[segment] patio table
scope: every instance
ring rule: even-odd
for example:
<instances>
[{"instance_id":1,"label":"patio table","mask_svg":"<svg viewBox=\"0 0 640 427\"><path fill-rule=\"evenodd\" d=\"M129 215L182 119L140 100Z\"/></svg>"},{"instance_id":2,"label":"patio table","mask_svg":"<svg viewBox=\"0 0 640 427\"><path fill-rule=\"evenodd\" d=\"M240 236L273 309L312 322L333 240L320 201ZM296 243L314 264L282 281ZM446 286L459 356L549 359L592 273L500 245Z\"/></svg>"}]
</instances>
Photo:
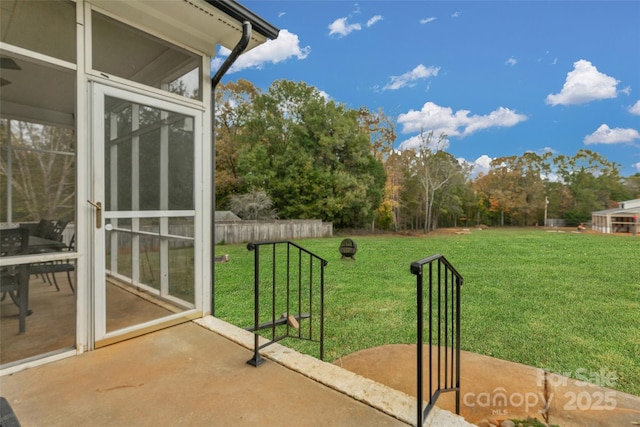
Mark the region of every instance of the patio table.
<instances>
[{"instance_id":1,"label":"patio table","mask_svg":"<svg viewBox=\"0 0 640 427\"><path fill-rule=\"evenodd\" d=\"M63 242L43 238L34 236L29 236L28 249L30 254L53 251L59 251L67 247Z\"/></svg>"},{"instance_id":2,"label":"patio table","mask_svg":"<svg viewBox=\"0 0 640 427\"><path fill-rule=\"evenodd\" d=\"M19 309L19 334L25 333L26 329L26 317L33 313L28 307L28 302L30 267L44 265L44 264L22 265L19 270L19 288L16 294L8 293L13 301ZM63 242L56 241L34 236L29 236L28 245L27 250L29 254L33 254L51 252L57 252L67 247ZM3 231L19 227L3 227ZM37 270L37 267L32 270ZM46 273L46 268L43 272Z\"/></svg>"}]
</instances>

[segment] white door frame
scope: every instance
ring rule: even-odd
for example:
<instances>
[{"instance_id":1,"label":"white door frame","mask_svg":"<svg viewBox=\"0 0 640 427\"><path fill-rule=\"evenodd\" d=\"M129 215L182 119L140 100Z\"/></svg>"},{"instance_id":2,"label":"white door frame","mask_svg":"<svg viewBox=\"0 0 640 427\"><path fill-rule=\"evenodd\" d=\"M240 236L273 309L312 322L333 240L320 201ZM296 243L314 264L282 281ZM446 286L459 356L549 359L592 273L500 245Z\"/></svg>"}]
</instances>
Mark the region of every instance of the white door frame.
<instances>
[{"instance_id":1,"label":"white door frame","mask_svg":"<svg viewBox=\"0 0 640 427\"><path fill-rule=\"evenodd\" d=\"M201 161L203 151L203 111L155 97L148 96L95 82L91 82L91 139L93 143L92 152L92 182L90 186L93 204L99 202L105 205L104 138L105 134L104 105L105 96L111 96L151 107L183 114L194 118L194 211L161 211L145 212L146 217L194 216L194 307L185 311L108 333L106 327L106 283L105 279L107 267L105 263L105 219L139 218L135 213L141 211L107 213L103 211L100 224L96 223L97 213L95 208L90 224L93 229L93 255L90 261L94 264L92 269L93 299L93 329L95 348L172 324L202 316L203 309L206 305L205 296L209 293L204 289L203 272L204 262L201 249L206 247L206 233L201 232L203 227L203 201L201 196L203 192L203 165ZM162 185L169 185L166 181Z\"/></svg>"}]
</instances>

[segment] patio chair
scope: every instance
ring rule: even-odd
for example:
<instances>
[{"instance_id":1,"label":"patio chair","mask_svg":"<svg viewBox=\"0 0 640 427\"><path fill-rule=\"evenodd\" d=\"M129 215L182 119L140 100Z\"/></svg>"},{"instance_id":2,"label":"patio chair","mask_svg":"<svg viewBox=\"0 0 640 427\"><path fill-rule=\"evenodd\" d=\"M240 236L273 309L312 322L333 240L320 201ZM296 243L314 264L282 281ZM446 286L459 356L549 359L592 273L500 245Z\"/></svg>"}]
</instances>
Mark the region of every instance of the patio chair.
<instances>
[{"instance_id":1,"label":"patio chair","mask_svg":"<svg viewBox=\"0 0 640 427\"><path fill-rule=\"evenodd\" d=\"M26 316L32 313L28 309L28 294L29 264L23 264L21 265L11 265L0 268L0 289L3 301L7 294L19 309L19 334L25 333L26 328ZM21 228L0 230L0 256L12 256L28 254L28 230Z\"/></svg>"},{"instance_id":2,"label":"patio chair","mask_svg":"<svg viewBox=\"0 0 640 427\"><path fill-rule=\"evenodd\" d=\"M32 223L21 223L19 226L28 230L29 236L33 236L42 238L46 238L53 233L52 232L54 221L46 219L41 219L38 224ZM30 273L33 274L39 274L43 282L49 282L50 286L53 285L51 281L45 274L39 273ZM47 252L38 250L34 253L43 252Z\"/></svg>"},{"instance_id":3,"label":"patio chair","mask_svg":"<svg viewBox=\"0 0 640 427\"><path fill-rule=\"evenodd\" d=\"M52 221L52 225L50 229L49 228L49 233L44 237L50 240L62 241L63 237L63 233L69 221L58 220L54 220L56 221Z\"/></svg>"},{"instance_id":4,"label":"patio chair","mask_svg":"<svg viewBox=\"0 0 640 427\"><path fill-rule=\"evenodd\" d=\"M71 272L75 271L75 265L69 260L63 260L65 261L48 262L46 263L32 264L30 270L30 274L38 274L46 277L50 284L55 285L57 291L61 291L56 279L55 273L66 272L67 274L68 282L71 290L75 295L75 291L71 276ZM75 235L74 233L69 244L64 250L72 253L75 249Z\"/></svg>"},{"instance_id":5,"label":"patio chair","mask_svg":"<svg viewBox=\"0 0 640 427\"><path fill-rule=\"evenodd\" d=\"M62 234L68 223L68 221L58 220L54 220L42 219L38 224L33 233L34 236L56 241L62 241Z\"/></svg>"},{"instance_id":6,"label":"patio chair","mask_svg":"<svg viewBox=\"0 0 640 427\"><path fill-rule=\"evenodd\" d=\"M41 219L40 221L32 231L32 235L39 237L44 237L47 233L51 226L51 221L46 219ZM24 225L20 225L23 226L27 226L26 224Z\"/></svg>"},{"instance_id":7,"label":"patio chair","mask_svg":"<svg viewBox=\"0 0 640 427\"><path fill-rule=\"evenodd\" d=\"M69 285L73 293L75 293L71 278L71 272L75 270L75 266L68 261L61 262L52 262L33 264L30 270L30 274L40 276L44 282L48 282L50 286L55 286L56 290L60 291L56 278L55 273L62 272L66 272L68 277ZM50 240L62 242L63 237L63 233L69 221L59 220L54 220L42 219L35 228L32 235ZM72 251L75 238L75 233L70 243L64 250ZM40 253L50 252L53 250L40 250Z\"/></svg>"}]
</instances>

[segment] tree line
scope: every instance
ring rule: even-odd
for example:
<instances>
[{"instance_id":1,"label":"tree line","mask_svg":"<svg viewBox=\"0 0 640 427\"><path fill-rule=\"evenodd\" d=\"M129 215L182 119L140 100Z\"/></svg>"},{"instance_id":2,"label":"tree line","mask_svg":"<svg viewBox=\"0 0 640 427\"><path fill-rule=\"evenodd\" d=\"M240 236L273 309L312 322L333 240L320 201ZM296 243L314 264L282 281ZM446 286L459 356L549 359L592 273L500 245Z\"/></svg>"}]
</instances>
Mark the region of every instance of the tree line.
<instances>
[{"instance_id":1,"label":"tree line","mask_svg":"<svg viewBox=\"0 0 640 427\"><path fill-rule=\"evenodd\" d=\"M0 122L0 221L4 222L8 220L8 204L11 203L12 221L36 221L42 218L73 220L75 208L75 137L72 129L31 123L3 118ZM11 193L7 188L9 182L11 186Z\"/></svg>"},{"instance_id":2,"label":"tree line","mask_svg":"<svg viewBox=\"0 0 640 427\"><path fill-rule=\"evenodd\" d=\"M320 219L333 222L336 228L354 228L371 227L388 230L433 230L439 227L481 225L544 225L546 218L565 219L570 226L590 220L591 212L612 207L614 202L640 197L640 175L621 177L619 166L594 151L581 149L574 156L528 153L494 159L488 172L473 175L470 165L461 162L445 150L446 135L435 135L427 129L419 134L420 144L416 149L397 150L394 122L381 111L370 111L365 107L355 110L325 98L319 90L302 82L276 80L264 93L244 79L219 85L216 94L216 210L236 210L246 217L260 218L259 213L282 219Z\"/></svg>"}]
</instances>

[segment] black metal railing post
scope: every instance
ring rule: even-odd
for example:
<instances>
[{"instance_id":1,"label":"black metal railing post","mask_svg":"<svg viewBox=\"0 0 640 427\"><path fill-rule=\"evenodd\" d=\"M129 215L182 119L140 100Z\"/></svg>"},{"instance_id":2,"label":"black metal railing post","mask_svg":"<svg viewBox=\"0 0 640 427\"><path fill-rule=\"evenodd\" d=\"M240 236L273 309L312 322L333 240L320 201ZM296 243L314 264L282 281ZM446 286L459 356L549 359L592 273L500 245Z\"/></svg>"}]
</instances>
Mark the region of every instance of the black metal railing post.
<instances>
[{"instance_id":1,"label":"black metal railing post","mask_svg":"<svg viewBox=\"0 0 640 427\"><path fill-rule=\"evenodd\" d=\"M460 375L461 365L460 361L461 353L461 320L460 313L461 305L460 288L463 283L462 277L456 277L456 288L457 292L456 305L456 329L458 332L456 335L456 342L455 346L456 350L456 376L457 380L456 385L456 414L460 414L460 399L461 395L460 382Z\"/></svg>"},{"instance_id":2,"label":"black metal railing post","mask_svg":"<svg viewBox=\"0 0 640 427\"><path fill-rule=\"evenodd\" d=\"M257 330L259 326L259 269L260 261L259 252L259 247L251 244L247 245L249 250L254 250L254 328ZM259 335L254 333L254 356L247 363L256 367L262 364L264 360L259 353Z\"/></svg>"},{"instance_id":3,"label":"black metal railing post","mask_svg":"<svg viewBox=\"0 0 640 427\"><path fill-rule=\"evenodd\" d=\"M423 347L424 325L424 319L422 315L424 311L423 306L423 298L420 297L423 295L423 273L421 268L415 273L417 277L417 324L417 377L418 381L417 394L417 419L422 421L423 413L423 407L422 402L424 401L423 396L422 377L423 379ZM416 426L422 426L421 422Z\"/></svg>"},{"instance_id":4,"label":"black metal railing post","mask_svg":"<svg viewBox=\"0 0 640 427\"><path fill-rule=\"evenodd\" d=\"M249 243L247 249L255 252L254 259L254 326L246 329L254 332L254 357L246 363L258 367L264 360L259 353L259 349L286 338L294 338L318 343L320 360L324 359L324 269L329 262L290 241L277 241L273 242ZM260 282L261 274L266 275L270 282L264 286L271 286L270 316L261 317L260 306ZM270 264L261 266L260 249L264 245L272 248ZM267 342L260 347L258 331L271 329L271 335ZM278 329L281 325L285 327L284 333L278 335ZM284 311L280 318L275 317L279 309ZM315 277L319 277L319 286L314 286ZM302 328L303 320L308 322L308 327ZM317 321L319 325L319 331L313 328ZM286 246L285 250L278 252L280 246ZM284 286L284 296L278 291ZM297 276L297 283L293 283L296 279L292 280L293 276ZM304 273L308 265L308 277ZM268 321L260 324L261 318ZM297 263L291 260L297 256ZM297 275L291 273L297 268ZM284 262L279 255L285 256Z\"/></svg>"},{"instance_id":5,"label":"black metal railing post","mask_svg":"<svg viewBox=\"0 0 640 427\"><path fill-rule=\"evenodd\" d=\"M417 289L417 425L421 426L442 392L455 392L456 398L456 413L460 414L460 289L464 281L462 277L443 255L438 254L412 263L410 267L411 274L416 275ZM428 342L429 398L428 405L424 407L424 392L423 388L424 372L424 311L425 265L428 266L428 331ZM437 352L436 359L436 385L433 384L434 362L433 354L434 344ZM436 344L434 340L433 328L437 326ZM437 318L434 323L434 308ZM437 300L437 305L434 301L434 295ZM434 273L434 264L436 269Z\"/></svg>"},{"instance_id":6,"label":"black metal railing post","mask_svg":"<svg viewBox=\"0 0 640 427\"><path fill-rule=\"evenodd\" d=\"M323 360L324 358L324 314L325 316L324 307L324 275L324 266L320 271L321 276L320 283L321 290L320 291L320 300L321 298L320 307L320 317L322 320L321 324L322 326L320 332L320 359ZM323 262L326 267L326 261L322 260L321 263Z\"/></svg>"}]
</instances>

